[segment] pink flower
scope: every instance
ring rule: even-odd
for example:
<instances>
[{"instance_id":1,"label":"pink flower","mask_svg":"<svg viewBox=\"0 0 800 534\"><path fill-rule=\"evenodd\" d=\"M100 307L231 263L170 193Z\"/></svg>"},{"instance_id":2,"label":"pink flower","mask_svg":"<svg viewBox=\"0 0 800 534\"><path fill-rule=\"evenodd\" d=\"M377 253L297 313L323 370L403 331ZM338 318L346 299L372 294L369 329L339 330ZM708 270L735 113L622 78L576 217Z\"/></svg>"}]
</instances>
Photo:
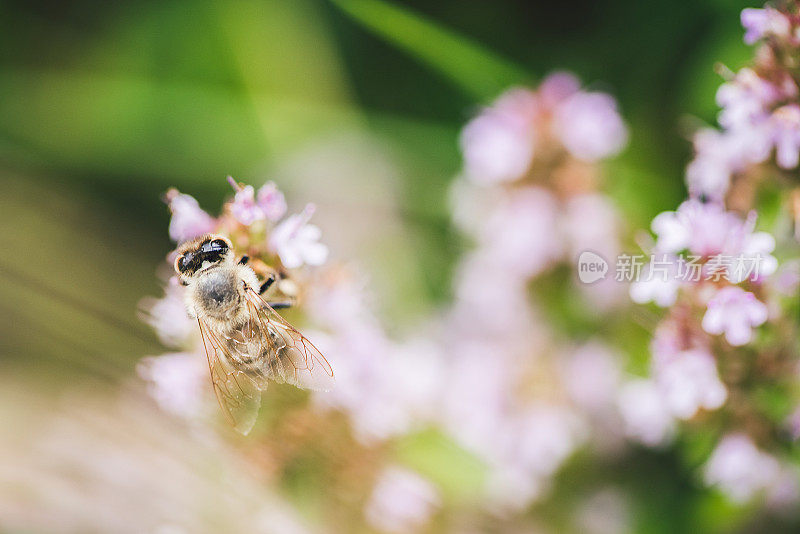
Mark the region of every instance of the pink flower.
<instances>
[{"instance_id":1,"label":"pink flower","mask_svg":"<svg viewBox=\"0 0 800 534\"><path fill-rule=\"evenodd\" d=\"M576 515L577 532L588 534L616 534L633 532L631 507L625 495L613 487L607 487L597 492L581 503Z\"/></svg>"},{"instance_id":2,"label":"pink flower","mask_svg":"<svg viewBox=\"0 0 800 534\"><path fill-rule=\"evenodd\" d=\"M628 137L627 130L617 110L616 103L610 95L597 92L577 92L558 105L554 115L553 126L555 134L568 151L576 158L588 161L595 161L615 155L626 145Z\"/></svg>"},{"instance_id":3,"label":"pink flower","mask_svg":"<svg viewBox=\"0 0 800 534\"><path fill-rule=\"evenodd\" d=\"M727 390L719 378L715 360L706 350L693 349L679 352L675 354L662 354L655 359L655 373L658 386L671 413L681 419L690 419L701 409L713 410L721 407L727 398Z\"/></svg>"},{"instance_id":4,"label":"pink flower","mask_svg":"<svg viewBox=\"0 0 800 534\"><path fill-rule=\"evenodd\" d=\"M144 358L137 366L137 372L139 376L148 382L148 391L163 410L181 417L191 418L200 414L204 406L204 399L205 393L210 391L208 371L204 356L194 353L173 353L155 357Z\"/></svg>"},{"instance_id":5,"label":"pink flower","mask_svg":"<svg viewBox=\"0 0 800 534\"><path fill-rule=\"evenodd\" d=\"M733 501L737 503L744 503L751 499L756 492L764 490L772 485L779 473L779 464L773 457L758 450L749 437L742 434L733 434L725 437L718 445L705 465L704 474L704 479L707 485L717 486Z\"/></svg>"},{"instance_id":6,"label":"pink flower","mask_svg":"<svg viewBox=\"0 0 800 534\"><path fill-rule=\"evenodd\" d=\"M652 230L657 236L656 248L659 252L672 253L677 253L687 249L692 253L702 256L708 256L721 253L724 249L726 241L731 230L741 225L736 216L725 211L721 205L714 203L704 203L694 200L688 200L681 204L675 212L664 212L656 216L651 225Z\"/></svg>"},{"instance_id":7,"label":"pink flower","mask_svg":"<svg viewBox=\"0 0 800 534\"><path fill-rule=\"evenodd\" d=\"M768 159L772 146L771 132L765 121L743 128L722 132L709 128L702 129L695 134L693 140L695 157L687 168L686 175L691 195L696 198L703 195L712 200L721 201L729 188L731 176L735 173L742 171L748 163L759 163Z\"/></svg>"},{"instance_id":8,"label":"pink flower","mask_svg":"<svg viewBox=\"0 0 800 534\"><path fill-rule=\"evenodd\" d=\"M233 201L230 205L231 213L240 223L248 226L257 221L265 220L276 221L284 215L287 209L285 199L274 183L269 182L260 188L256 199L256 193L253 187L249 185L242 186L229 176L228 181L236 192Z\"/></svg>"},{"instance_id":9,"label":"pink flower","mask_svg":"<svg viewBox=\"0 0 800 534\"><path fill-rule=\"evenodd\" d=\"M383 532L396 533L404 533L414 531L425 525L433 513L440 505L441 499L437 490L430 482L414 472L404 468L391 465L380 474L371 496L365 507L365 517L371 526Z\"/></svg>"},{"instance_id":10,"label":"pink flower","mask_svg":"<svg viewBox=\"0 0 800 534\"><path fill-rule=\"evenodd\" d=\"M173 275L165 288L165 295L162 299L149 298L143 299L140 305L142 312L142 319L154 329L161 342L168 346L177 347L183 346L191 336L197 334L197 323L188 316L183 291Z\"/></svg>"},{"instance_id":11,"label":"pink flower","mask_svg":"<svg viewBox=\"0 0 800 534\"><path fill-rule=\"evenodd\" d=\"M768 7L763 9L749 8L743 9L740 16L741 22L746 31L744 38L744 43L751 44L768 36L774 36L780 38L785 38L789 36L791 29L791 25L789 19L782 13L772 8Z\"/></svg>"},{"instance_id":12,"label":"pink flower","mask_svg":"<svg viewBox=\"0 0 800 534\"><path fill-rule=\"evenodd\" d=\"M564 365L563 378L567 392L572 400L579 406L590 411L599 411L612 404L620 378L619 359L611 350L598 342L589 342L574 352Z\"/></svg>"},{"instance_id":13,"label":"pink flower","mask_svg":"<svg viewBox=\"0 0 800 534\"><path fill-rule=\"evenodd\" d=\"M522 89L512 89L502 95L496 102L467 124L461 134L460 143L465 163L465 171L467 178L477 183L486 185L512 181L522 176L528 168L533 157L536 140L535 117L538 105L535 93Z\"/></svg>"},{"instance_id":14,"label":"pink flower","mask_svg":"<svg viewBox=\"0 0 800 534\"><path fill-rule=\"evenodd\" d=\"M561 256L563 252L562 238L558 235L559 217L557 202L554 196L545 189L537 187L526 187L512 191L488 217L480 239L484 252L490 256L510 274L522 277L534 276L546 268Z\"/></svg>"},{"instance_id":15,"label":"pink flower","mask_svg":"<svg viewBox=\"0 0 800 534\"><path fill-rule=\"evenodd\" d=\"M580 90L580 82L576 76L571 73L562 71L549 74L542 82L538 89L538 93L543 105L549 108L553 108Z\"/></svg>"},{"instance_id":16,"label":"pink flower","mask_svg":"<svg viewBox=\"0 0 800 534\"><path fill-rule=\"evenodd\" d=\"M166 194L166 199L172 215L169 226L169 236L173 241L180 242L188 240L213 231L218 223L213 218L200 208L198 201L188 194L181 194L175 189L170 189Z\"/></svg>"},{"instance_id":17,"label":"pink flower","mask_svg":"<svg viewBox=\"0 0 800 534\"><path fill-rule=\"evenodd\" d=\"M800 107L796 104L790 104L781 107L774 111L770 119L773 133L776 150L776 162L781 168L790 169L797 167L800 156Z\"/></svg>"},{"instance_id":18,"label":"pink flower","mask_svg":"<svg viewBox=\"0 0 800 534\"><path fill-rule=\"evenodd\" d=\"M795 408L786 421L786 425L793 439L796 440L800 439L800 406Z\"/></svg>"},{"instance_id":19,"label":"pink flower","mask_svg":"<svg viewBox=\"0 0 800 534\"><path fill-rule=\"evenodd\" d=\"M577 416L569 410L560 406L543 403L535 403L506 414L498 420L496 430L492 436L486 436L492 443L480 454L492 469L487 482L488 497L494 506L506 511L523 509L539 496L553 474L584 439L584 426Z\"/></svg>"},{"instance_id":20,"label":"pink flower","mask_svg":"<svg viewBox=\"0 0 800 534\"><path fill-rule=\"evenodd\" d=\"M443 376L442 359L434 343L420 339L413 339L400 343L392 342L386 335L378 321L366 304L363 289L356 280L344 277L313 289L308 302L308 310L313 321L331 330L333 334L314 333L313 339L335 368L337 387L330 391L315 394L315 401L320 408L336 408L347 414L356 437L362 443L371 444L408 431L433 416L432 410L436 406Z\"/></svg>"},{"instance_id":21,"label":"pink flower","mask_svg":"<svg viewBox=\"0 0 800 534\"><path fill-rule=\"evenodd\" d=\"M731 260L730 265L725 265L728 277L734 283L738 283L749 277L756 279L774 273L777 268L777 260L770 254L775 246L774 238L766 232L754 232L756 216L753 211L744 221L733 213L727 211L719 204L688 200L679 206L675 212L664 212L656 216L652 223L652 230L657 235L656 250L660 252L677 253L687 249L691 254L706 257L719 255Z\"/></svg>"},{"instance_id":22,"label":"pink flower","mask_svg":"<svg viewBox=\"0 0 800 534\"><path fill-rule=\"evenodd\" d=\"M767 108L778 100L782 95L778 88L768 81L762 78L753 70L749 68L744 68L737 72L733 80L723 84L719 88L716 95L717 104L723 108L718 117L720 125L726 128L748 128L754 123L766 117Z\"/></svg>"},{"instance_id":23,"label":"pink flower","mask_svg":"<svg viewBox=\"0 0 800 534\"><path fill-rule=\"evenodd\" d=\"M275 183L271 182L267 182L257 191L257 203L263 212L266 219L273 222L278 220L286 214L287 210L287 206L285 198L283 194L277 187Z\"/></svg>"},{"instance_id":24,"label":"pink flower","mask_svg":"<svg viewBox=\"0 0 800 534\"><path fill-rule=\"evenodd\" d=\"M290 216L281 223L271 232L269 243L272 250L278 254L284 266L290 269L299 267L305 264L313 266L322 265L327 260L328 250L326 246L319 242L321 235L321 230L316 226L308 223L315 210L314 204L308 204L301 213Z\"/></svg>"},{"instance_id":25,"label":"pink flower","mask_svg":"<svg viewBox=\"0 0 800 534\"><path fill-rule=\"evenodd\" d=\"M708 303L706 312L702 321L702 326L705 331L711 334L718 335L724 333L727 340L731 345L738 346L748 343L752 338L752 328L762 325L768 319L768 311L766 305L756 299L755 295L738 287L725 287L717 292Z\"/></svg>"},{"instance_id":26,"label":"pink flower","mask_svg":"<svg viewBox=\"0 0 800 534\"><path fill-rule=\"evenodd\" d=\"M242 224L246 225L250 225L256 221L264 219L264 215L260 207L255 204L255 192L253 186L247 185L237 190L233 201L230 205L231 212L236 219Z\"/></svg>"},{"instance_id":27,"label":"pink flower","mask_svg":"<svg viewBox=\"0 0 800 534\"><path fill-rule=\"evenodd\" d=\"M670 438L674 430L674 420L661 392L656 384L652 380L638 379L624 384L618 393L617 405L625 425L625 430L627 435L647 445L654 446L662 444Z\"/></svg>"},{"instance_id":28,"label":"pink flower","mask_svg":"<svg viewBox=\"0 0 800 534\"><path fill-rule=\"evenodd\" d=\"M650 262L642 268L639 278L631 283L629 293L632 301L641 304L653 302L660 307L670 307L676 302L678 293L681 286L681 281L677 274L677 258L669 254L660 254L652 257Z\"/></svg>"}]
</instances>

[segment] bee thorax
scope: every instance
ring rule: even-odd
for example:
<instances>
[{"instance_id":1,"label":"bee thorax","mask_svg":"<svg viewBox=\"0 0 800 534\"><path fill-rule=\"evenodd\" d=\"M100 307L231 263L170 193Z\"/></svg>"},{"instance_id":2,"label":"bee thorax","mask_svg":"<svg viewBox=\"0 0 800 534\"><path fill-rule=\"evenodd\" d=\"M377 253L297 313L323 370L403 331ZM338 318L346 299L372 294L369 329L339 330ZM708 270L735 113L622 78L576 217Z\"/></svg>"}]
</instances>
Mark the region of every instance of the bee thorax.
<instances>
[{"instance_id":1,"label":"bee thorax","mask_svg":"<svg viewBox=\"0 0 800 534\"><path fill-rule=\"evenodd\" d=\"M205 274L198 279L193 289L196 303L205 315L223 320L236 314L240 306L241 298L238 285L238 280L234 272L224 269L216 269Z\"/></svg>"}]
</instances>

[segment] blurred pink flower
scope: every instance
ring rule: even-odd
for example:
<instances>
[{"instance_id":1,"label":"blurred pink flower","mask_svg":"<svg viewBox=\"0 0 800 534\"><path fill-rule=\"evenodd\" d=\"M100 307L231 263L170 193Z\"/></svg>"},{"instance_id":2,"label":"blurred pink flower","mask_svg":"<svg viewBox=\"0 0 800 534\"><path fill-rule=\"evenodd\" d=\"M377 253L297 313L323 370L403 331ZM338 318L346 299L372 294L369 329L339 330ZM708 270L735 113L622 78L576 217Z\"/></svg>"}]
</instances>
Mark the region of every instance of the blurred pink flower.
<instances>
[{"instance_id":1,"label":"blurred pink flower","mask_svg":"<svg viewBox=\"0 0 800 534\"><path fill-rule=\"evenodd\" d=\"M693 139L695 157L687 167L686 176L690 192L694 199L703 196L721 203L729 187L731 176L743 170L748 164L763 162L769 157L773 142L769 124L765 119L742 128L720 132L712 128L704 128L697 132Z\"/></svg>"},{"instance_id":2,"label":"blurred pink flower","mask_svg":"<svg viewBox=\"0 0 800 534\"><path fill-rule=\"evenodd\" d=\"M769 36L774 36L780 38L788 38L791 28L790 20L782 13L770 7L763 8L765 9L749 8L743 9L740 16L742 25L746 31L744 38L744 42L748 44L753 44L757 41Z\"/></svg>"},{"instance_id":3,"label":"blurred pink flower","mask_svg":"<svg viewBox=\"0 0 800 534\"><path fill-rule=\"evenodd\" d=\"M267 220L272 221L277 221L287 213L287 204L284 195L277 187L275 183L271 182L267 182L257 191L257 204L262 210Z\"/></svg>"},{"instance_id":4,"label":"blurred pink flower","mask_svg":"<svg viewBox=\"0 0 800 534\"><path fill-rule=\"evenodd\" d=\"M182 288L177 281L177 277L172 276L165 287L165 296L159 299L149 297L142 300L140 304L142 319L154 329L161 342L168 346L176 348L184 346L191 336L197 334L197 323L188 316Z\"/></svg>"},{"instance_id":5,"label":"blurred pink flower","mask_svg":"<svg viewBox=\"0 0 800 534\"><path fill-rule=\"evenodd\" d=\"M319 242L321 231L317 226L308 223L315 210L314 204L308 204L302 212L290 216L273 229L270 235L269 245L272 250L277 253L285 267L291 269L306 265L316 266L324 264L328 256L328 248L323 244Z\"/></svg>"},{"instance_id":6,"label":"blurred pink flower","mask_svg":"<svg viewBox=\"0 0 800 534\"><path fill-rule=\"evenodd\" d=\"M570 245L570 252L575 256L586 250L591 250L607 258L615 257L619 252L620 219L617 211L609 199L604 195L596 193L573 195L565 202L564 211L564 222L565 232Z\"/></svg>"},{"instance_id":7,"label":"blurred pink flower","mask_svg":"<svg viewBox=\"0 0 800 534\"><path fill-rule=\"evenodd\" d=\"M705 203L695 200L687 200L681 204L675 212L662 212L654 218L651 226L653 231L657 236L656 248L659 252L674 253L687 249L692 253L702 256L708 256L720 253L725 250L725 245L731 230L738 228L741 224L736 216L728 212L720 205L716 203Z\"/></svg>"},{"instance_id":8,"label":"blurred pink flower","mask_svg":"<svg viewBox=\"0 0 800 534\"><path fill-rule=\"evenodd\" d=\"M718 121L723 127L733 129L750 127L754 123L767 117L768 107L778 100L782 94L778 87L761 77L753 70L749 68L743 68L737 72L732 80L721 85L717 91L716 98L718 105L723 109L719 114Z\"/></svg>"},{"instance_id":9,"label":"blurred pink flower","mask_svg":"<svg viewBox=\"0 0 800 534\"><path fill-rule=\"evenodd\" d=\"M510 512L518 512L522 511L543 494L546 489L548 480L533 476L529 473L510 463L504 463L492 466L486 482L486 496L489 508L497 513L506 515Z\"/></svg>"},{"instance_id":10,"label":"blurred pink flower","mask_svg":"<svg viewBox=\"0 0 800 534\"><path fill-rule=\"evenodd\" d=\"M555 111L553 126L554 132L565 147L574 157L588 161L595 161L615 155L625 147L628 137L627 129L618 112L615 100L608 94L596 92L577 92L559 104Z\"/></svg>"},{"instance_id":11,"label":"blurred pink flower","mask_svg":"<svg viewBox=\"0 0 800 534\"><path fill-rule=\"evenodd\" d=\"M776 162L781 168L790 169L797 167L800 156L800 107L796 104L789 104L776 109L773 113L770 119L770 123L776 149Z\"/></svg>"},{"instance_id":12,"label":"blurred pink flower","mask_svg":"<svg viewBox=\"0 0 800 534\"><path fill-rule=\"evenodd\" d=\"M259 220L263 220L264 216L263 212L259 206L255 203L255 191L252 185L246 185L237 189L233 201L230 206L232 215L241 223L248 226Z\"/></svg>"},{"instance_id":13,"label":"blurred pink flower","mask_svg":"<svg viewBox=\"0 0 800 534\"><path fill-rule=\"evenodd\" d=\"M227 180L235 190L234 200L230 205L232 214L241 224L248 225L261 220L278 221L286 212L287 208L284 196L277 188L275 184L271 182L266 183L259 189L257 195L252 185L240 186L230 175Z\"/></svg>"},{"instance_id":14,"label":"blurred pink flower","mask_svg":"<svg viewBox=\"0 0 800 534\"><path fill-rule=\"evenodd\" d=\"M465 256L457 267L454 284L456 300L450 313L450 326L453 330L461 332L463 336L471 338L479 337L483 338L515 340L519 339L519 333L532 331L531 326L534 321L525 292L525 280L514 273L508 273L508 267L489 252L480 249ZM476 322L480 324L480 328L475 328Z\"/></svg>"},{"instance_id":15,"label":"blurred pink flower","mask_svg":"<svg viewBox=\"0 0 800 534\"><path fill-rule=\"evenodd\" d=\"M719 487L731 500L737 503L743 503L748 501L759 491L765 490L772 485L779 473L779 464L773 457L758 450L749 437L742 434L732 434L723 438L718 445L705 465L704 478L706 484Z\"/></svg>"},{"instance_id":16,"label":"blurred pink flower","mask_svg":"<svg viewBox=\"0 0 800 534\"><path fill-rule=\"evenodd\" d=\"M433 484L416 473L407 469L396 466L388 466L379 476L370 498L365 507L364 513L369 524L378 531L393 533L406 533L419 530L428 522L431 516L441 504L441 499L437 490Z\"/></svg>"},{"instance_id":17,"label":"blurred pink flower","mask_svg":"<svg viewBox=\"0 0 800 534\"><path fill-rule=\"evenodd\" d=\"M691 349L672 354L656 354L654 361L654 372L659 390L663 395L665 403L674 416L681 419L690 419L701 409L713 410L721 407L727 398L727 390L718 375L715 358L705 350Z\"/></svg>"},{"instance_id":18,"label":"blurred pink flower","mask_svg":"<svg viewBox=\"0 0 800 534\"><path fill-rule=\"evenodd\" d=\"M542 476L550 476L559 468L585 437L585 428L578 416L568 408L544 402L538 402L524 408L514 417L510 419L511 426L508 434L500 437L501 442L506 441L505 448L518 466L526 468L532 473Z\"/></svg>"},{"instance_id":19,"label":"blurred pink flower","mask_svg":"<svg viewBox=\"0 0 800 534\"><path fill-rule=\"evenodd\" d=\"M563 241L559 233L559 214L557 201L551 192L539 187L526 187L515 190L507 195L489 216L480 236L480 245L485 253L503 267L503 272L509 275L521 277L531 277L545 269L563 255Z\"/></svg>"},{"instance_id":20,"label":"blurred pink flower","mask_svg":"<svg viewBox=\"0 0 800 534\"><path fill-rule=\"evenodd\" d=\"M627 435L647 445L654 446L661 445L671 438L675 427L674 420L662 394L655 382L651 380L637 379L625 383L620 389L617 399L617 405L625 425L625 430Z\"/></svg>"},{"instance_id":21,"label":"blurred pink flower","mask_svg":"<svg viewBox=\"0 0 800 534\"><path fill-rule=\"evenodd\" d=\"M660 252L675 253L688 250L690 254L707 257L718 255L724 256L731 260L730 265L719 265L724 268L729 279L734 283L738 283L749 277L753 278L771 275L777 268L777 261L771 254L775 246L774 238L768 232L754 232L756 216L754 211L744 220L715 202L703 203L697 200L690 199L681 204L675 212L664 212L656 216L652 223L652 230L657 236L655 249Z\"/></svg>"},{"instance_id":22,"label":"blurred pink flower","mask_svg":"<svg viewBox=\"0 0 800 534\"><path fill-rule=\"evenodd\" d=\"M678 264L677 258L669 254L653 255L649 264L643 266L638 280L634 280L631 284L629 290L630 298L635 302L641 304L652 302L661 307L670 307L676 302L678 293L681 286L681 281L677 275Z\"/></svg>"},{"instance_id":23,"label":"blurred pink flower","mask_svg":"<svg viewBox=\"0 0 800 534\"><path fill-rule=\"evenodd\" d=\"M563 366L563 380L567 391L572 401L582 408L591 412L597 412L613 404L620 378L619 356L613 352L609 348L597 341L592 341L578 348L566 361Z\"/></svg>"},{"instance_id":24,"label":"blurred pink flower","mask_svg":"<svg viewBox=\"0 0 800 534\"><path fill-rule=\"evenodd\" d=\"M509 404L513 402L509 384L513 383L514 369L509 360L504 354L498 354L497 347L494 343L479 339L475 341L452 346L453 354L458 356L451 359L447 368L447 387L442 389L443 407L441 417L444 427L466 448L481 456L490 456L495 448L496 439L500 432L499 427L505 417Z\"/></svg>"},{"instance_id":25,"label":"blurred pink flower","mask_svg":"<svg viewBox=\"0 0 800 534\"><path fill-rule=\"evenodd\" d=\"M499 97L492 106L486 109L466 125L461 134L460 143L464 158L465 172L467 178L477 183L487 185L512 181L522 176L528 168L533 157L536 140L535 121L538 105L535 93L524 89L511 89Z\"/></svg>"},{"instance_id":26,"label":"blurred pink flower","mask_svg":"<svg viewBox=\"0 0 800 534\"><path fill-rule=\"evenodd\" d=\"M137 374L148 383L148 391L164 411L181 417L192 418L200 414L205 405L203 401L205 392L211 392L207 366L204 356L196 353L172 353L154 357L145 358L137 364Z\"/></svg>"},{"instance_id":27,"label":"blurred pink flower","mask_svg":"<svg viewBox=\"0 0 800 534\"><path fill-rule=\"evenodd\" d=\"M780 294L786 296L794 296L800 287L800 259L793 259L783 263L772 280L772 287Z\"/></svg>"},{"instance_id":28,"label":"blurred pink flower","mask_svg":"<svg viewBox=\"0 0 800 534\"><path fill-rule=\"evenodd\" d=\"M702 328L710 334L719 335L724 333L727 340L731 345L738 346L748 343L752 338L752 328L759 326L768 320L768 311L766 305L759 301L753 294L738 287L726 287L719 290L708 302L707 309L702 321Z\"/></svg>"},{"instance_id":29,"label":"blurred pink flower","mask_svg":"<svg viewBox=\"0 0 800 534\"><path fill-rule=\"evenodd\" d=\"M550 74L543 80L538 89L538 94L543 105L548 108L553 108L580 90L580 80L570 72L559 71Z\"/></svg>"},{"instance_id":30,"label":"blurred pink flower","mask_svg":"<svg viewBox=\"0 0 800 534\"><path fill-rule=\"evenodd\" d=\"M331 391L315 393L315 401L319 407L339 409L348 415L355 435L362 443L371 444L408 431L433 417L441 386L442 372L441 357L436 346L430 341L414 338L399 344L390 340L364 301L363 288L351 279L341 279L336 283L319 285L310 292L308 303L309 315L312 321L330 330L330 334L314 333L315 342L336 369L337 387Z\"/></svg>"},{"instance_id":31,"label":"blurred pink flower","mask_svg":"<svg viewBox=\"0 0 800 534\"><path fill-rule=\"evenodd\" d=\"M631 515L630 505L625 495L615 488L607 487L592 495L581 504L577 512L576 523L578 528L577 532L584 534L622 534L632 532Z\"/></svg>"},{"instance_id":32,"label":"blurred pink flower","mask_svg":"<svg viewBox=\"0 0 800 534\"><path fill-rule=\"evenodd\" d=\"M585 438L585 426L576 414L566 408L545 403L535 403L526 407L522 407L498 420L496 430L491 436L487 436L491 443L485 450L479 453L490 468L487 490L491 505L501 510L517 511L523 509L540 496L549 483L550 477Z\"/></svg>"},{"instance_id":33,"label":"blurred pink flower","mask_svg":"<svg viewBox=\"0 0 800 534\"><path fill-rule=\"evenodd\" d=\"M173 241L180 242L188 240L213 231L216 226L216 220L200 208L198 201L188 194L181 194L175 189L170 189L165 196L172 215L169 225L169 236Z\"/></svg>"}]
</instances>

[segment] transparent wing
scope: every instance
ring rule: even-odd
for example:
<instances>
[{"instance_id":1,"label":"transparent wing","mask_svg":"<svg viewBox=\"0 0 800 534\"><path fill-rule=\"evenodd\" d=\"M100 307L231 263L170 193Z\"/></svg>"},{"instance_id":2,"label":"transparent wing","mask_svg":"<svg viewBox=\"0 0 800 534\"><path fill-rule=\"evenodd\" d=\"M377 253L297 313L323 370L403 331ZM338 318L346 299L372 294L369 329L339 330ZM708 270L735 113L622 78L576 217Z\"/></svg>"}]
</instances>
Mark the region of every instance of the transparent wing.
<instances>
[{"instance_id":1,"label":"transparent wing","mask_svg":"<svg viewBox=\"0 0 800 534\"><path fill-rule=\"evenodd\" d=\"M325 391L332 389L335 383L333 369L327 360L315 346L276 312L253 288L247 288L246 295L251 324L249 331L262 333L259 342L268 356L263 364L263 372L266 377L277 382L288 383L301 388Z\"/></svg>"},{"instance_id":2,"label":"transparent wing","mask_svg":"<svg viewBox=\"0 0 800 534\"><path fill-rule=\"evenodd\" d=\"M267 385L238 369L233 356L225 345L202 320L198 318L202 339L208 362L213 388L219 403L226 417L238 432L247 435L255 424L261 401L261 392Z\"/></svg>"}]
</instances>

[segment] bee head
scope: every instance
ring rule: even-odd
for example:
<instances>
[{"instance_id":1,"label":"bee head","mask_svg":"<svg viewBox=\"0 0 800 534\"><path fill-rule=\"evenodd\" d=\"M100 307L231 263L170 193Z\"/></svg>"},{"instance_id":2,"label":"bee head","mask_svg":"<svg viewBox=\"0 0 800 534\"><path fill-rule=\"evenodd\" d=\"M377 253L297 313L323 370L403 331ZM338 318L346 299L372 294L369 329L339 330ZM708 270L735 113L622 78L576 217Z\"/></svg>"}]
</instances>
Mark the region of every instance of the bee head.
<instances>
[{"instance_id":1,"label":"bee head","mask_svg":"<svg viewBox=\"0 0 800 534\"><path fill-rule=\"evenodd\" d=\"M227 238L217 235L206 235L181 245L178 249L174 267L180 279L184 282L195 274L212 266L231 260L233 256L231 243Z\"/></svg>"}]
</instances>

